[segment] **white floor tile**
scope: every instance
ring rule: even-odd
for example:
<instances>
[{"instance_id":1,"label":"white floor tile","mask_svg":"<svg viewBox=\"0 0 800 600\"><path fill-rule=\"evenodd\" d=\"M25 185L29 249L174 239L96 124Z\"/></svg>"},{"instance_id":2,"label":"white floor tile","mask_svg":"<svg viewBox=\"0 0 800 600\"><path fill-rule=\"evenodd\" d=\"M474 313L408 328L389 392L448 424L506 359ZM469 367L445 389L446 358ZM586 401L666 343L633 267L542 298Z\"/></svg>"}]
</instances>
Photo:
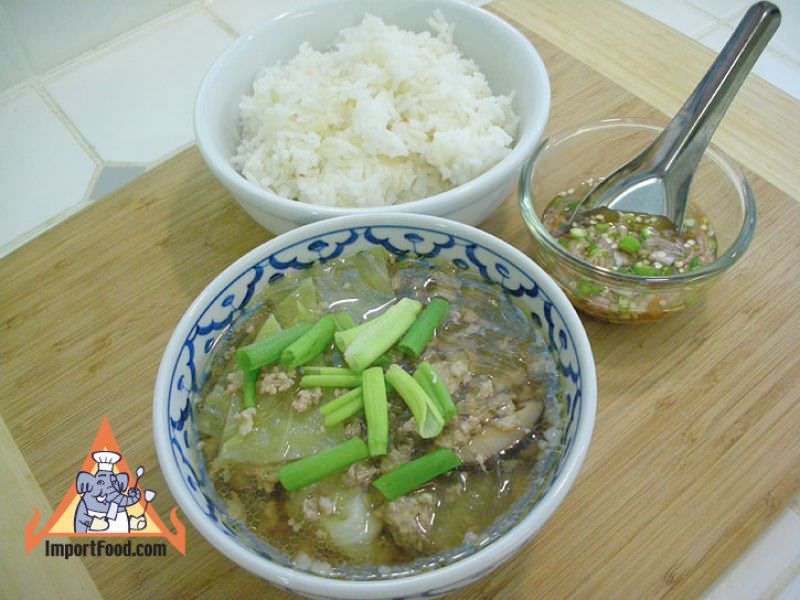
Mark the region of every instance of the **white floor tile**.
<instances>
[{"instance_id":1,"label":"white floor tile","mask_svg":"<svg viewBox=\"0 0 800 600\"><path fill-rule=\"evenodd\" d=\"M7 21L30 60L34 72L41 73L151 19L189 1L184 0L3 0L2 4L6 14Z\"/></svg>"},{"instance_id":2,"label":"white floor tile","mask_svg":"<svg viewBox=\"0 0 800 600\"><path fill-rule=\"evenodd\" d=\"M754 68L754 72L800 101L800 64L796 63L773 51L768 48L759 59Z\"/></svg>"},{"instance_id":3,"label":"white floor tile","mask_svg":"<svg viewBox=\"0 0 800 600\"><path fill-rule=\"evenodd\" d=\"M160 21L68 70L44 80L47 90L102 158L107 161L149 163L170 153L193 140L192 111L197 88L210 65L231 41L231 37L206 13L198 8L179 13L165 21Z\"/></svg>"},{"instance_id":4,"label":"white floor tile","mask_svg":"<svg viewBox=\"0 0 800 600\"><path fill-rule=\"evenodd\" d=\"M215 0L209 4L208 8L234 29L240 33L250 30L254 28L298 4L301 0Z\"/></svg>"},{"instance_id":5,"label":"white floor tile","mask_svg":"<svg viewBox=\"0 0 800 600\"><path fill-rule=\"evenodd\" d=\"M691 37L696 37L713 27L716 23L712 17L704 12L684 2L664 2L657 0L623 0L626 4L679 31Z\"/></svg>"},{"instance_id":6,"label":"white floor tile","mask_svg":"<svg viewBox=\"0 0 800 600\"><path fill-rule=\"evenodd\" d=\"M781 24L767 47L776 50L792 60L800 64L800 0L771 0L781 9ZM734 28L741 19L748 7L744 7L728 17L724 22Z\"/></svg>"},{"instance_id":7,"label":"white floor tile","mask_svg":"<svg viewBox=\"0 0 800 600\"><path fill-rule=\"evenodd\" d=\"M778 50L797 62L800 62L800 0L772 0L778 5L781 10L781 23L773 38L770 43L770 46Z\"/></svg>"},{"instance_id":8,"label":"white floor tile","mask_svg":"<svg viewBox=\"0 0 800 600\"><path fill-rule=\"evenodd\" d=\"M686 0L692 5L704 11L720 20L725 20L753 3L753 0Z\"/></svg>"},{"instance_id":9,"label":"white floor tile","mask_svg":"<svg viewBox=\"0 0 800 600\"><path fill-rule=\"evenodd\" d=\"M717 581L707 593L704 600L755 600L762 597L773 589L774 585L794 569L800 557L800 517L793 510L786 510L766 532L754 543L731 569Z\"/></svg>"},{"instance_id":10,"label":"white floor tile","mask_svg":"<svg viewBox=\"0 0 800 600\"><path fill-rule=\"evenodd\" d=\"M753 70L755 73L794 97L800 100L800 66L776 53L768 46L756 63ZM734 29L727 25L719 25L705 35L701 37L699 41L716 52L720 51L732 33Z\"/></svg>"},{"instance_id":11,"label":"white floor tile","mask_svg":"<svg viewBox=\"0 0 800 600\"><path fill-rule=\"evenodd\" d=\"M5 13L7 8L0 2L0 92L1 92L26 79L32 74L29 64L8 18Z\"/></svg>"},{"instance_id":12,"label":"white floor tile","mask_svg":"<svg viewBox=\"0 0 800 600\"><path fill-rule=\"evenodd\" d=\"M775 596L774 600L796 600L800 599L800 572L798 572L794 578L780 591Z\"/></svg>"},{"instance_id":13,"label":"white floor tile","mask_svg":"<svg viewBox=\"0 0 800 600\"><path fill-rule=\"evenodd\" d=\"M26 89L10 98L5 98L0 105L0 129L2 136L0 147L0 247L10 250L10 244L27 233L42 227L49 220L82 202L96 165L33 89Z\"/></svg>"},{"instance_id":14,"label":"white floor tile","mask_svg":"<svg viewBox=\"0 0 800 600\"><path fill-rule=\"evenodd\" d=\"M302 2L302 0L213 0L207 4L210 10L238 32L242 33L257 27L261 24ZM469 3L478 6L488 5L492 0L465 0Z\"/></svg>"}]
</instances>

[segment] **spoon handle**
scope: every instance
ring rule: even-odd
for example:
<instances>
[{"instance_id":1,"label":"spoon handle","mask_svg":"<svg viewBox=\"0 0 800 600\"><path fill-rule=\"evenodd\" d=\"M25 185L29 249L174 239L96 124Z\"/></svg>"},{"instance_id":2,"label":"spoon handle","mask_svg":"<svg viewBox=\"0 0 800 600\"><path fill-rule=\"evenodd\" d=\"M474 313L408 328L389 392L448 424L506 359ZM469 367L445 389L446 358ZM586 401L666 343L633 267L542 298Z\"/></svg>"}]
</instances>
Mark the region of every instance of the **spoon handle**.
<instances>
[{"instance_id":1,"label":"spoon handle","mask_svg":"<svg viewBox=\"0 0 800 600\"><path fill-rule=\"evenodd\" d=\"M702 79L676 115L641 159L646 166L658 171L679 185L683 182L687 185L719 123L743 82L780 23L781 16L778 7L766 1L762 1L750 6L734 32Z\"/></svg>"}]
</instances>

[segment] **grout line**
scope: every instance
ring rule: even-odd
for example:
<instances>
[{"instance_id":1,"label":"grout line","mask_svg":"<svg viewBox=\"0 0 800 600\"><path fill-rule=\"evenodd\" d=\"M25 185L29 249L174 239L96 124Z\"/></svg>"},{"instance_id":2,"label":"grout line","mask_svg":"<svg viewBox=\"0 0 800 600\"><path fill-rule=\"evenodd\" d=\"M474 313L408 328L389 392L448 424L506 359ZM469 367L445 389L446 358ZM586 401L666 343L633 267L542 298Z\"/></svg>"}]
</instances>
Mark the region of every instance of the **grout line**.
<instances>
[{"instance_id":1,"label":"grout line","mask_svg":"<svg viewBox=\"0 0 800 600\"><path fill-rule=\"evenodd\" d=\"M104 161L104 165L108 167L145 167L146 169L148 163L132 161Z\"/></svg>"},{"instance_id":2,"label":"grout line","mask_svg":"<svg viewBox=\"0 0 800 600\"><path fill-rule=\"evenodd\" d=\"M199 8L205 13L219 26L235 38L239 37L242 34L226 21L219 15L211 9L208 2L202 2Z\"/></svg>"},{"instance_id":3,"label":"grout line","mask_svg":"<svg viewBox=\"0 0 800 600\"><path fill-rule=\"evenodd\" d=\"M97 57L127 43L140 35L195 11L199 8L199 0L195 0L169 11L126 31L115 37L100 43L94 47L42 73L39 77L43 81L52 79L81 66Z\"/></svg>"},{"instance_id":4,"label":"grout line","mask_svg":"<svg viewBox=\"0 0 800 600\"><path fill-rule=\"evenodd\" d=\"M179 146L162 156L148 163L140 163L136 166L145 166L146 172L154 168L167 161L188 149L197 144L193 134L192 139Z\"/></svg>"},{"instance_id":5,"label":"grout line","mask_svg":"<svg viewBox=\"0 0 800 600\"><path fill-rule=\"evenodd\" d=\"M702 5L691 2L691 0L684 0L685 3L705 14L713 19L718 23L723 24L727 24L726 20L734 17L740 13L744 14L744 10L738 9L729 14L727 17L723 18L713 13L708 10Z\"/></svg>"},{"instance_id":6,"label":"grout line","mask_svg":"<svg viewBox=\"0 0 800 600\"><path fill-rule=\"evenodd\" d=\"M800 560L799 560L785 570L776 578L768 589L766 593L762 595L762 600L773 600L778 597L780 593L784 591L793 580L800 575Z\"/></svg>"},{"instance_id":7,"label":"grout line","mask_svg":"<svg viewBox=\"0 0 800 600\"><path fill-rule=\"evenodd\" d=\"M17 83L0 93L0 104L6 104L16 99L21 96L27 91L36 91L33 87L34 78L28 78L25 80Z\"/></svg>"},{"instance_id":8,"label":"grout line","mask_svg":"<svg viewBox=\"0 0 800 600\"><path fill-rule=\"evenodd\" d=\"M688 0L677 0L686 8L697 11L710 18L712 22L699 29L698 31L687 36L699 42L699 38L708 33L722 23L722 22L719 18L694 4ZM660 19L656 19L662 24L666 25L666 23Z\"/></svg>"},{"instance_id":9,"label":"grout line","mask_svg":"<svg viewBox=\"0 0 800 600\"><path fill-rule=\"evenodd\" d=\"M104 165L96 165L95 169L89 181L87 182L82 199L76 204L81 205L87 205L94 202L91 199L92 194L99 178L104 169Z\"/></svg>"},{"instance_id":10,"label":"grout line","mask_svg":"<svg viewBox=\"0 0 800 600\"><path fill-rule=\"evenodd\" d=\"M10 241L0 245L0 258L4 257L11 253L48 230L57 225L78 212L93 203L82 200L51 217L45 221L33 227Z\"/></svg>"},{"instance_id":11,"label":"grout line","mask_svg":"<svg viewBox=\"0 0 800 600\"><path fill-rule=\"evenodd\" d=\"M691 36L690 37L696 41L703 43L700 39L709 34L722 25L719 21L715 21L707 25L700 29Z\"/></svg>"},{"instance_id":12,"label":"grout line","mask_svg":"<svg viewBox=\"0 0 800 600\"><path fill-rule=\"evenodd\" d=\"M57 117L72 135L81 147L95 163L99 167L103 166L105 162L93 146L88 141L69 117L41 83L38 82L32 85L33 88L43 101Z\"/></svg>"}]
</instances>

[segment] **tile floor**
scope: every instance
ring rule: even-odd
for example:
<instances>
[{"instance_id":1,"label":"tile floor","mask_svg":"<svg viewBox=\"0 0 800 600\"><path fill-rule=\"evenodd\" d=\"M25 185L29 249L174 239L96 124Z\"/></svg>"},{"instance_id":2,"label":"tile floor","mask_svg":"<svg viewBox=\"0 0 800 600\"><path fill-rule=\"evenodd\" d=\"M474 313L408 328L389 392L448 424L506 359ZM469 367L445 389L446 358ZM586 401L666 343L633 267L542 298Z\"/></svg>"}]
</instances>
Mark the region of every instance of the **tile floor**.
<instances>
[{"instance_id":1,"label":"tile floor","mask_svg":"<svg viewBox=\"0 0 800 600\"><path fill-rule=\"evenodd\" d=\"M8 253L87 204L100 199L193 142L191 111L196 88L215 57L239 34L294 4L295 0L3 0L0 4L0 129L4 137L0 149L0 257ZM800 599L800 499L773 526L707 594L708 600L733 600L755 598ZM628 4L713 49L719 50L752 0L623 0ZM800 100L800 0L774 0L783 9L783 24L754 69L757 74ZM484 5L489 0L469 0Z\"/></svg>"},{"instance_id":2,"label":"tile floor","mask_svg":"<svg viewBox=\"0 0 800 600\"><path fill-rule=\"evenodd\" d=\"M32 0L6 0L0 4L0 117L6 142L0 152L0 257L92 201L97 201L193 142L191 109L196 88L215 57L241 32L293 5L295 0ZM629 4L714 49L719 49L750 0L624 0ZM777 0L785 13L782 26L754 71L792 95L800 99L800 0ZM48 180L36 175L43 164ZM92 27L80 26L91 19ZM488 0L470 0L483 5Z\"/></svg>"}]
</instances>

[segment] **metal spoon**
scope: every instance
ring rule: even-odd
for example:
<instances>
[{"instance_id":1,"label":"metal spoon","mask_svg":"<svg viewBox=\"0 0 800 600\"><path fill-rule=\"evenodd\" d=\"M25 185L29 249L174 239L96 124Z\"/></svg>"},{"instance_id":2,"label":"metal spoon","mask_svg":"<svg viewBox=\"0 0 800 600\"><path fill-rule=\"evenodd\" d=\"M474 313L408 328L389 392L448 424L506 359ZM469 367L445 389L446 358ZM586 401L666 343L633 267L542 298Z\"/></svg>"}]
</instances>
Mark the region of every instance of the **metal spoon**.
<instances>
[{"instance_id":1,"label":"metal spoon","mask_svg":"<svg viewBox=\"0 0 800 600\"><path fill-rule=\"evenodd\" d=\"M689 188L697 166L714 132L744 80L779 25L781 18L779 8L765 0L751 6L724 47L702 79L676 115L653 143L635 158L618 169L593 188L576 208L567 225L568 229L578 215L606 208L618 211L634 212L666 217L681 233L686 212Z\"/></svg>"}]
</instances>

